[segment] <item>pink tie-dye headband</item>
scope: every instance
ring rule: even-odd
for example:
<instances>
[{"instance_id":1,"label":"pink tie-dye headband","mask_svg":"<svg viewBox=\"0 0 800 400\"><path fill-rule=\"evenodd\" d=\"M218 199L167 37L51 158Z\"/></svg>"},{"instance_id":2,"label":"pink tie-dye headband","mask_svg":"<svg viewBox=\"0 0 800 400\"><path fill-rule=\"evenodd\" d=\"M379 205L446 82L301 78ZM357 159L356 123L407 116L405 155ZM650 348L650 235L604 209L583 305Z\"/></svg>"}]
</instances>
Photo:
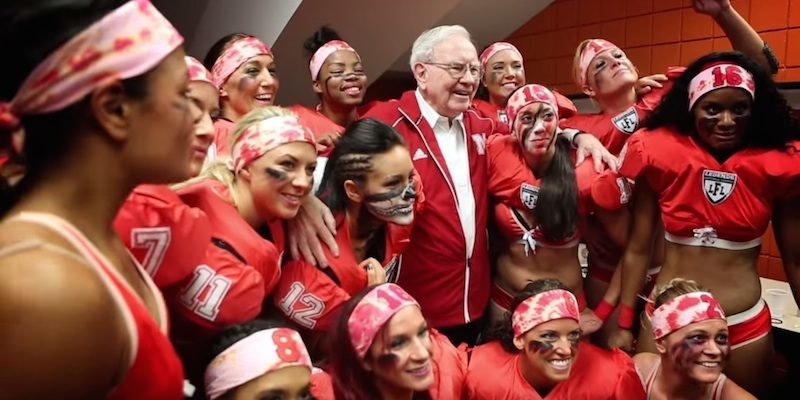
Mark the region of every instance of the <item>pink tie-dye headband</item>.
<instances>
[{"instance_id":1,"label":"pink tie-dye headband","mask_svg":"<svg viewBox=\"0 0 800 400\"><path fill-rule=\"evenodd\" d=\"M185 61L188 69L189 79L191 81L199 81L208 83L212 85L213 84L210 72L196 59L190 56L186 56Z\"/></svg>"},{"instance_id":2,"label":"pink tie-dye headband","mask_svg":"<svg viewBox=\"0 0 800 400\"><path fill-rule=\"evenodd\" d=\"M123 80L143 74L153 68L183 43L183 38L162 14L148 0L133 0L122 5L72 38L52 53L31 72L19 88L14 98L9 103L0 103L0 125L13 130L19 126L19 117L26 115L44 114L58 111L77 102L95 89L117 80Z\"/></svg>"},{"instance_id":3,"label":"pink tie-dye headband","mask_svg":"<svg viewBox=\"0 0 800 400\"><path fill-rule=\"evenodd\" d=\"M362 298L354 309L348 320L348 330L352 344L358 355L363 359L367 353L374 339L383 326L400 310L407 306L419 306L415 299L399 286L392 283L387 283L375 287Z\"/></svg>"},{"instance_id":4,"label":"pink tie-dye headband","mask_svg":"<svg viewBox=\"0 0 800 400\"><path fill-rule=\"evenodd\" d=\"M235 41L226 48L215 62L211 70L214 85L219 89L227 80L234 71L251 58L261 55L265 55L274 56L267 45L257 38L249 36Z\"/></svg>"},{"instance_id":5,"label":"pink tie-dye headband","mask_svg":"<svg viewBox=\"0 0 800 400\"><path fill-rule=\"evenodd\" d=\"M261 156L281 145L292 142L305 142L316 148L316 143L313 135L308 128L301 124L296 116L275 116L263 120L251 125L244 130L232 147L230 168L236 173Z\"/></svg>"},{"instance_id":6,"label":"pink tie-dye headband","mask_svg":"<svg viewBox=\"0 0 800 400\"><path fill-rule=\"evenodd\" d=\"M508 100L506 108L506 112L508 119L509 126L513 127L513 125L520 110L524 107L533 103L542 102L551 106L556 114L558 114L558 103L555 96L550 90L543 86L536 84L527 84L514 91Z\"/></svg>"},{"instance_id":7,"label":"pink tie-dye headband","mask_svg":"<svg viewBox=\"0 0 800 400\"><path fill-rule=\"evenodd\" d=\"M214 358L208 366L205 372L205 388L209 400L214 400L222 396L229 391L245 383L269 372L291 366L302 366L312 368L311 360L306 348L300 336L296 331L285 328L277 328L259 331L238 341Z\"/></svg>"},{"instance_id":8,"label":"pink tie-dye headband","mask_svg":"<svg viewBox=\"0 0 800 400\"><path fill-rule=\"evenodd\" d=\"M567 318L579 321L579 310L577 301L575 297L571 292L561 289L555 289L539 293L526 299L516 307L512 315L512 327L515 339L539 325L548 321Z\"/></svg>"},{"instance_id":9,"label":"pink tie-dye headband","mask_svg":"<svg viewBox=\"0 0 800 400\"><path fill-rule=\"evenodd\" d=\"M702 71L691 80L689 86L689 110L691 110L696 101L709 92L726 87L733 87L743 89L749 93L752 99L754 97L755 85L753 75L740 66L730 63L721 62L711 64Z\"/></svg>"},{"instance_id":10,"label":"pink tie-dye headband","mask_svg":"<svg viewBox=\"0 0 800 400\"><path fill-rule=\"evenodd\" d=\"M706 292L694 292L678 296L663 304L654 310L651 322L655 340L660 339L679 329L693 323L700 322L712 319L720 319L725 320L725 315L720 305L710 293Z\"/></svg>"},{"instance_id":11,"label":"pink tie-dye headband","mask_svg":"<svg viewBox=\"0 0 800 400\"><path fill-rule=\"evenodd\" d=\"M484 71L487 69L487 65L490 58L496 54L501 51L508 50L512 51L518 55L521 60L523 58L521 54L517 48L513 45L507 42L495 42L489 46L481 53L480 58L480 62L482 67Z\"/></svg>"},{"instance_id":12,"label":"pink tie-dye headband","mask_svg":"<svg viewBox=\"0 0 800 400\"><path fill-rule=\"evenodd\" d=\"M309 63L309 68L312 81L315 81L318 77L320 71L326 59L333 53L340 50L351 51L358 57L358 53L347 43L341 40L333 40L326 43L317 50L312 57Z\"/></svg>"},{"instance_id":13,"label":"pink tie-dye headband","mask_svg":"<svg viewBox=\"0 0 800 400\"><path fill-rule=\"evenodd\" d=\"M587 84L587 75L589 66L596 56L603 52L613 49L616 49L621 51L618 46L604 39L591 39L584 48L581 53L580 60L576 77L575 77L577 85L581 88L585 87Z\"/></svg>"}]
</instances>

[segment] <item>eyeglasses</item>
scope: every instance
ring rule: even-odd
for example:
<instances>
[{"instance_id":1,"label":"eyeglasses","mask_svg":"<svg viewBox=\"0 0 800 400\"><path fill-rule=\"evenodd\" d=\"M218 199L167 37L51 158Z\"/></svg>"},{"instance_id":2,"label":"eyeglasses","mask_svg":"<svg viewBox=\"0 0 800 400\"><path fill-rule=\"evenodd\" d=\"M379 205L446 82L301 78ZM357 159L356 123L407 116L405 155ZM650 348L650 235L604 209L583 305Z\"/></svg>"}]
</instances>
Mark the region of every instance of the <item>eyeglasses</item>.
<instances>
[{"instance_id":1,"label":"eyeglasses","mask_svg":"<svg viewBox=\"0 0 800 400\"><path fill-rule=\"evenodd\" d=\"M465 76L468 71L473 79L480 79L483 73L482 69L479 65L456 63L443 63L425 62L424 64L435 66L444 70L454 79L460 79Z\"/></svg>"}]
</instances>

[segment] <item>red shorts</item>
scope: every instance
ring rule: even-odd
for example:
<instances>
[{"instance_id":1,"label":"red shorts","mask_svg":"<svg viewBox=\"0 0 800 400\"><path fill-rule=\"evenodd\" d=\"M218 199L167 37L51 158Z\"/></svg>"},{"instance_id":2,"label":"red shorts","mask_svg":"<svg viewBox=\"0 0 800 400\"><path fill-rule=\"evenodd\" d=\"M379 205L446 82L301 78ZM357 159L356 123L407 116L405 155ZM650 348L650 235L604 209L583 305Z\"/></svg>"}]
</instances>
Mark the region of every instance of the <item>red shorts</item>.
<instances>
[{"instance_id":1,"label":"red shorts","mask_svg":"<svg viewBox=\"0 0 800 400\"><path fill-rule=\"evenodd\" d=\"M511 306L512 305L514 296L509 293L495 282L492 286L491 290L490 299L498 306L505 310L510 312ZM579 310L582 311L586 308L586 300L584 292L582 292L576 296L578 304Z\"/></svg>"},{"instance_id":2,"label":"red shorts","mask_svg":"<svg viewBox=\"0 0 800 400\"><path fill-rule=\"evenodd\" d=\"M763 299L759 299L755 305L749 309L744 311L727 317L731 349L735 349L747 345L764 337L771 332L772 327L771 322L771 315L768 307ZM648 302L645 311L648 320L652 317L653 309L653 304Z\"/></svg>"}]
</instances>

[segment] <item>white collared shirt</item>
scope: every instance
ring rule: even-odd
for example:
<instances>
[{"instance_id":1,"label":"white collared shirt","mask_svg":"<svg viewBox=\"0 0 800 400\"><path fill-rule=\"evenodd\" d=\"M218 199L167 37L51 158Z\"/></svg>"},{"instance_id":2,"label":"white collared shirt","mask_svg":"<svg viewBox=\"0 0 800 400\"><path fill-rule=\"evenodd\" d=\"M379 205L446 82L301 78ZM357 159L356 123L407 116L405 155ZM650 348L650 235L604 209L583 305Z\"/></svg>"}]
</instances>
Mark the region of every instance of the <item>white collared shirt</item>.
<instances>
[{"instance_id":1,"label":"white collared shirt","mask_svg":"<svg viewBox=\"0 0 800 400\"><path fill-rule=\"evenodd\" d=\"M475 239L475 201L471 184L471 179L465 129L463 123L463 113L454 118L452 125L448 118L438 114L422 96L418 88L415 93L422 115L434 132L439 147L445 160L457 198L458 213L465 238L467 250L467 257L471 257Z\"/></svg>"}]
</instances>

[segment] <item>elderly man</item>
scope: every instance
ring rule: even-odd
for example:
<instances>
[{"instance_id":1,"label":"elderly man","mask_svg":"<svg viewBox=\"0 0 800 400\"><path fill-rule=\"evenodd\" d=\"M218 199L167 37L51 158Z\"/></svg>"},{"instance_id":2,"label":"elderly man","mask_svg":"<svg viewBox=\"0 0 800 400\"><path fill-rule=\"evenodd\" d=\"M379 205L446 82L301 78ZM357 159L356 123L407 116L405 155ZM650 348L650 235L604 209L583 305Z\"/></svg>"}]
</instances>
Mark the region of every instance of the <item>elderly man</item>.
<instances>
[{"instance_id":1,"label":"elderly man","mask_svg":"<svg viewBox=\"0 0 800 400\"><path fill-rule=\"evenodd\" d=\"M486 231L488 205L486 163L484 147L486 135L492 134L493 122L479 115L469 107L482 75L476 50L466 29L460 26L440 26L423 32L413 44L410 63L418 88L403 94L399 101L377 105L365 116L379 119L393 125L404 137L426 192L426 210L416 221L409 246L402 255L398 269L398 283L417 299L430 323L447 335L456 344L460 342L474 343L480 330L477 322L482 316L489 297L490 272Z\"/></svg>"},{"instance_id":2,"label":"elderly man","mask_svg":"<svg viewBox=\"0 0 800 400\"><path fill-rule=\"evenodd\" d=\"M398 283L417 299L430 323L443 332L456 344L463 342L474 344L481 329L479 322L488 303L490 284L487 229L488 208L485 137L494 131L493 122L477 114L470 106L482 74L477 52L467 30L461 26L439 26L423 32L413 44L410 60L410 65L417 83L417 89L403 94L400 99L375 106L366 116L379 119L391 124L403 135L424 187L427 201L425 211L416 221L409 246L402 255L398 269ZM603 150L598 141L589 135L579 135L585 148L598 155Z\"/></svg>"}]
</instances>

